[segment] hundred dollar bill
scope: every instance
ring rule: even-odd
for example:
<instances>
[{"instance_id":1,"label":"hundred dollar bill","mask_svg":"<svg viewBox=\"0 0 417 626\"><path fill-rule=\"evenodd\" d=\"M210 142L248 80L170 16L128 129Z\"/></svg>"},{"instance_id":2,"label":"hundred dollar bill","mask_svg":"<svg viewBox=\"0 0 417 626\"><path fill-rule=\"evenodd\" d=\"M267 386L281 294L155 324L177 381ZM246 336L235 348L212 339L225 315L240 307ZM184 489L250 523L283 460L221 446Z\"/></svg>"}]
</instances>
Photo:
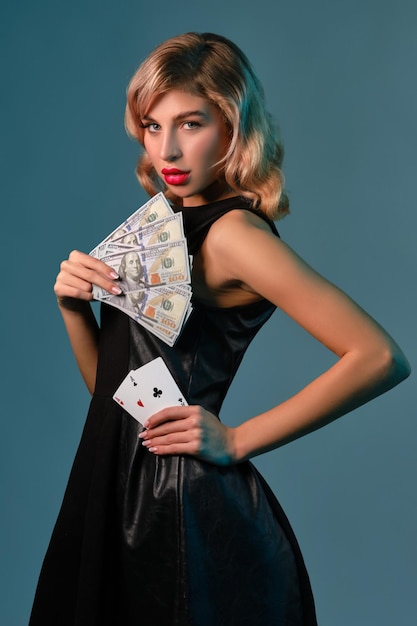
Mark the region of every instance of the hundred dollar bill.
<instances>
[{"instance_id":1,"label":"hundred dollar bill","mask_svg":"<svg viewBox=\"0 0 417 626\"><path fill-rule=\"evenodd\" d=\"M150 223L173 214L172 209L162 192L154 196L131 215L114 230L90 252L90 255L97 258L97 248L107 242L125 236L133 230L136 230Z\"/></svg>"},{"instance_id":2,"label":"hundred dollar bill","mask_svg":"<svg viewBox=\"0 0 417 626\"><path fill-rule=\"evenodd\" d=\"M172 347L174 345L180 334L163 327L158 326L160 325L151 326L144 320L134 320L150 332L156 336L167 344Z\"/></svg>"},{"instance_id":3,"label":"hundred dollar bill","mask_svg":"<svg viewBox=\"0 0 417 626\"><path fill-rule=\"evenodd\" d=\"M105 242L98 245L95 249L95 257L101 260L105 257L119 253L123 254L129 251L138 251L141 249L137 246L132 246L114 242Z\"/></svg>"},{"instance_id":4,"label":"hundred dollar bill","mask_svg":"<svg viewBox=\"0 0 417 626\"><path fill-rule=\"evenodd\" d=\"M190 282L190 267L186 240L173 242L150 247L143 250L130 250L124 253L120 252L103 257L102 261L115 270L122 279L119 284L124 293L144 288L150 288L162 285ZM136 275L129 280L127 276L133 265L136 270Z\"/></svg>"},{"instance_id":5,"label":"hundred dollar bill","mask_svg":"<svg viewBox=\"0 0 417 626\"><path fill-rule=\"evenodd\" d=\"M112 240L114 244L129 245L137 246L143 248L164 243L182 240L185 238L181 213L177 213L163 218L148 224L136 230L133 230L127 234Z\"/></svg>"},{"instance_id":6,"label":"hundred dollar bill","mask_svg":"<svg viewBox=\"0 0 417 626\"><path fill-rule=\"evenodd\" d=\"M145 318L139 319L134 318L136 322L170 346L172 347L175 343L179 336L181 331L177 332L157 324L151 325L149 323Z\"/></svg>"},{"instance_id":7,"label":"hundred dollar bill","mask_svg":"<svg viewBox=\"0 0 417 626\"><path fill-rule=\"evenodd\" d=\"M91 251L90 255L101 260L115 270L120 278L118 283L123 293L118 297L93 284L93 297L124 312L139 324L169 345L174 345L192 311L191 298L192 294L190 282L191 278L192 258L188 254L181 213L175 214L161 192L152 198L135 212Z\"/></svg>"},{"instance_id":8,"label":"hundred dollar bill","mask_svg":"<svg viewBox=\"0 0 417 626\"><path fill-rule=\"evenodd\" d=\"M192 293L188 286L176 285L172 287L158 287L142 291L130 292L125 295L111 297L107 303L121 310L138 323L170 345L174 344L189 316L191 308L190 301Z\"/></svg>"},{"instance_id":9,"label":"hundred dollar bill","mask_svg":"<svg viewBox=\"0 0 417 626\"><path fill-rule=\"evenodd\" d=\"M128 309L124 304L122 295L117 301L112 299L105 301L106 304L118 309L129 316L137 323L162 340L169 345L173 346L181 331L175 331L166 327L160 326L155 323L152 324L148 319L139 314L135 311Z\"/></svg>"},{"instance_id":10,"label":"hundred dollar bill","mask_svg":"<svg viewBox=\"0 0 417 626\"><path fill-rule=\"evenodd\" d=\"M155 323L175 332L179 331L185 318L190 300L191 294L189 290L183 289L179 286L175 288L167 286L164 286L146 290L139 299L138 307L141 315L149 320L152 325Z\"/></svg>"},{"instance_id":11,"label":"hundred dollar bill","mask_svg":"<svg viewBox=\"0 0 417 626\"><path fill-rule=\"evenodd\" d=\"M145 282L150 286L155 286L159 284L164 284L168 285L178 283L187 283L191 281L190 266L186 239L179 241L175 241L147 248L140 253L143 260L145 278Z\"/></svg>"}]
</instances>

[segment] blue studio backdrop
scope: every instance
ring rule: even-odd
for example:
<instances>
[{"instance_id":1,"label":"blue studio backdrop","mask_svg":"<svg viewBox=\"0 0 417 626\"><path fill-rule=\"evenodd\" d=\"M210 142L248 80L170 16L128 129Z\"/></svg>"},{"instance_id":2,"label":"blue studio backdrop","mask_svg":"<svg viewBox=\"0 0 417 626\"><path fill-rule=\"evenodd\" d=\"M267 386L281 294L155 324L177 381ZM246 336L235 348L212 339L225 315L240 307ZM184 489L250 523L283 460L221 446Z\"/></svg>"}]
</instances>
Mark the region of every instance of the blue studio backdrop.
<instances>
[{"instance_id":1,"label":"blue studio backdrop","mask_svg":"<svg viewBox=\"0 0 417 626\"><path fill-rule=\"evenodd\" d=\"M264 84L268 105L280 128L286 151L284 170L293 212L279 224L280 235L310 263L354 298L389 330L414 365L417 361L416 326L417 315L415 174L417 89L415 77L417 4L410 0L257 0L212 0L208 3L89 0L5 0L0 6L0 42L2 63L1 164L2 303L1 344L1 577L0 623L6 626L26 625L42 560L56 518L90 401L75 364L51 288L61 260L74 248L88 251L147 198L133 175L139 149L125 134L123 120L126 86L134 70L153 47L169 36L192 30L217 32L231 38L248 54ZM302 548L311 579L321 626L410 626L416 613L416 420L415 384L413 376L397 388L326 428L255 460L288 514ZM334 357L283 314L277 311L250 348L222 410L221 419L232 425L287 398L333 362Z\"/></svg>"}]
</instances>

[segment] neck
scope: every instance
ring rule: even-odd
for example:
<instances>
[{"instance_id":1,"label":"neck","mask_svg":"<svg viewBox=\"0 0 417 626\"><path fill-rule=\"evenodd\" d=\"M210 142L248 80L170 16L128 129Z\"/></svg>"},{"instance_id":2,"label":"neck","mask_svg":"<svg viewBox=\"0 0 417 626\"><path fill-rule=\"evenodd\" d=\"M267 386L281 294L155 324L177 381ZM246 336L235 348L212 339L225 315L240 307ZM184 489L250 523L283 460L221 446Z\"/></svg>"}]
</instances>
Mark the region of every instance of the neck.
<instances>
[{"instance_id":1,"label":"neck","mask_svg":"<svg viewBox=\"0 0 417 626\"><path fill-rule=\"evenodd\" d=\"M196 206L206 204L225 199L236 196L236 192L231 189L225 182L221 180L217 180L204 190L199 196L198 200L195 198L184 198L182 203L184 207L189 206Z\"/></svg>"}]
</instances>

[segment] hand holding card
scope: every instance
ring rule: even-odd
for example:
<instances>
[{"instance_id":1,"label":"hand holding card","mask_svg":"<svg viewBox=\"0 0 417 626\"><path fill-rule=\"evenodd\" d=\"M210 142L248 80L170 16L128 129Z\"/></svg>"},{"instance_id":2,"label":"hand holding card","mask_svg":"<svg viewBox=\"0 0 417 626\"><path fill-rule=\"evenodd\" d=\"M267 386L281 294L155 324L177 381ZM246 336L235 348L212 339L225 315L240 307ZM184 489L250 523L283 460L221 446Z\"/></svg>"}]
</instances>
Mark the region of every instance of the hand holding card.
<instances>
[{"instance_id":1,"label":"hand holding card","mask_svg":"<svg viewBox=\"0 0 417 626\"><path fill-rule=\"evenodd\" d=\"M189 406L162 358L159 357L137 369L130 372L126 377L113 395L113 399L132 416L143 425L149 417L164 408L171 406Z\"/></svg>"}]
</instances>

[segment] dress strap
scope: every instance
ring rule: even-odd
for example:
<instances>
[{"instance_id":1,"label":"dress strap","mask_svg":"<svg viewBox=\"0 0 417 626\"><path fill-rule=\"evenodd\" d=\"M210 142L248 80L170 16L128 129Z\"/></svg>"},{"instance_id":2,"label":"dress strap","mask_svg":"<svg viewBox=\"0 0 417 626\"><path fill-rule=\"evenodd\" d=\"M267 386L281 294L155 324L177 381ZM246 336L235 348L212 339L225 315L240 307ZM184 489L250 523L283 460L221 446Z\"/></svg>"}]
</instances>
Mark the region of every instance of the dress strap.
<instances>
[{"instance_id":1,"label":"dress strap","mask_svg":"<svg viewBox=\"0 0 417 626\"><path fill-rule=\"evenodd\" d=\"M257 215L266 221L269 225L273 233L279 236L278 232L273 221L268 218L264 213L254 208L251 202L242 197L232 197L196 207L173 207L174 213L182 212L185 232L187 239L190 254L195 254L200 248L205 239L210 228L214 222L228 212L237 209L247 210Z\"/></svg>"}]
</instances>

